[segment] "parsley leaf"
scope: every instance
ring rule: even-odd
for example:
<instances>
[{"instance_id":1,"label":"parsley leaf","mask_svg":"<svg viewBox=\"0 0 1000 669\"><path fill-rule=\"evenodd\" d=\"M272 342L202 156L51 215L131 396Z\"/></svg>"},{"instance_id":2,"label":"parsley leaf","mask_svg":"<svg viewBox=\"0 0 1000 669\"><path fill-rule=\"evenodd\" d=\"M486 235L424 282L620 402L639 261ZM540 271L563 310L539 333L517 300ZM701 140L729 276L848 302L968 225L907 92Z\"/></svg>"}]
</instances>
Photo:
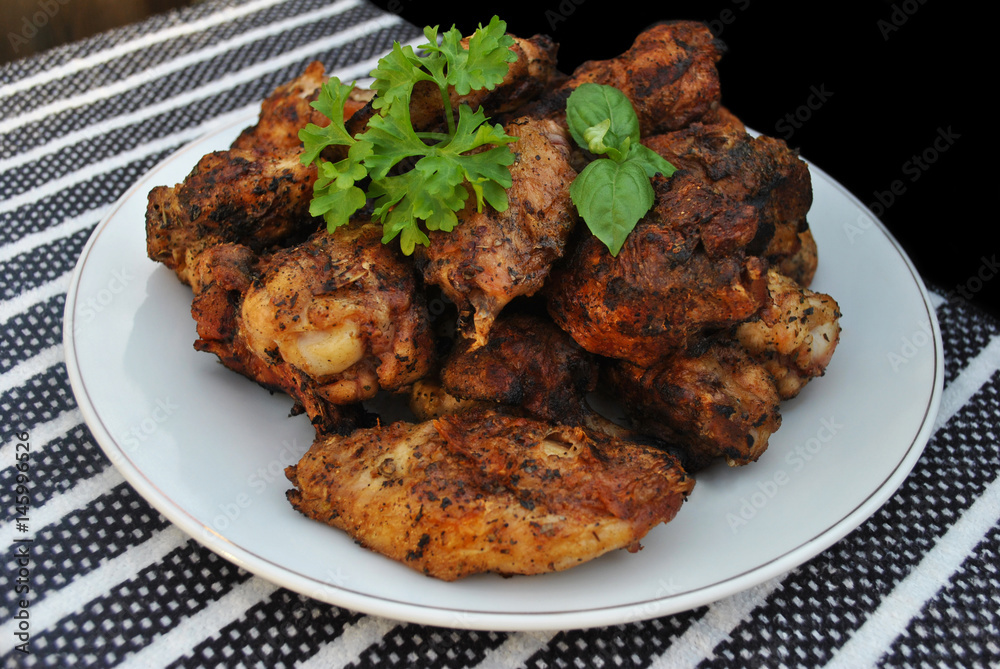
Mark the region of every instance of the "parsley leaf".
<instances>
[{"instance_id":1,"label":"parsley leaf","mask_svg":"<svg viewBox=\"0 0 1000 669\"><path fill-rule=\"evenodd\" d=\"M462 34L453 27L438 39L437 27L424 28L428 43L420 46L421 52L396 44L371 73L375 97L371 106L379 112L370 119L365 130L352 137L345 128L344 107L352 87L334 77L324 85L312 106L331 120L326 128L311 124L298 133L304 144L303 164L317 163L318 175L309 213L325 218L329 232L344 224L373 197L373 217L383 223L383 243L399 237L402 251L409 256L418 244L430 244L425 230L452 231L471 191L480 212L485 204L503 212L508 206L506 190L512 184L509 167L515 158L507 145L517 138L506 135L500 125L490 125L482 109L474 111L464 103L453 110L450 91L466 96L471 90L492 89L502 82L516 55L510 48L515 42L506 32L506 23L495 16L485 29L481 24L464 46ZM412 126L410 103L415 85L422 81L435 82L440 90L448 133L419 132ZM348 146L347 157L333 164L321 155L328 146ZM357 185L367 179L367 190ZM404 171L401 165L413 165Z\"/></svg>"},{"instance_id":2,"label":"parsley leaf","mask_svg":"<svg viewBox=\"0 0 1000 669\"><path fill-rule=\"evenodd\" d=\"M506 23L495 16L485 28L481 27L469 38L467 50L461 43L462 36L454 27L443 35L439 46L436 39L436 28L424 30L429 43L420 46L430 54L440 54L446 62L445 82L453 87L458 94L465 95L472 90L486 89L491 90L502 81L508 70L510 63L517 60L516 54L509 49L515 44L513 38L506 34Z\"/></svg>"},{"instance_id":3,"label":"parsley leaf","mask_svg":"<svg viewBox=\"0 0 1000 669\"><path fill-rule=\"evenodd\" d=\"M299 137L303 142L305 150L300 161L305 165L312 163L319 157L320 152L328 146L339 145L351 146L355 141L345 128L344 108L353 86L342 84L337 78L333 78L321 87L317 100L311 103L312 107L331 120L325 128L312 123L299 131Z\"/></svg>"},{"instance_id":4,"label":"parsley leaf","mask_svg":"<svg viewBox=\"0 0 1000 669\"><path fill-rule=\"evenodd\" d=\"M570 132L577 144L596 155L607 156L591 161L574 180L570 188L571 198L593 234L606 244L612 256L617 255L630 232L654 204L655 196L650 180L655 175L671 176L675 170L674 166L640 142L640 129L638 119L629 99L616 87L586 83L574 89L567 102L567 121Z\"/></svg>"},{"instance_id":5,"label":"parsley leaf","mask_svg":"<svg viewBox=\"0 0 1000 669\"><path fill-rule=\"evenodd\" d=\"M374 216L382 221L384 228L383 243L401 234L401 248L407 256L413 252L415 244L429 245L429 240L419 227L420 220L430 230L451 231L457 223L457 212L464 208L468 194L467 185L476 196L477 211L481 211L484 201L499 211L507 209L506 189L512 184L509 168L515 157L505 145L516 139L505 134L500 126L483 125L486 119L481 109L473 113L467 105L461 105L455 131L449 139L432 146L424 145L408 123L409 114L405 107L395 107L388 117L373 117L368 130L357 137L370 141L375 151L366 161L373 180L368 195L376 198ZM401 159L421 156L410 171L395 175L388 173ZM468 153L486 145L495 145L484 152Z\"/></svg>"},{"instance_id":6,"label":"parsley leaf","mask_svg":"<svg viewBox=\"0 0 1000 669\"><path fill-rule=\"evenodd\" d=\"M369 73L374 80L371 87L376 93L372 103L374 109L379 110L393 103L404 99L409 100L414 85L419 81L432 79L420 67L421 62L411 46L401 46L398 42L394 42L391 52L380 59L375 69Z\"/></svg>"}]
</instances>

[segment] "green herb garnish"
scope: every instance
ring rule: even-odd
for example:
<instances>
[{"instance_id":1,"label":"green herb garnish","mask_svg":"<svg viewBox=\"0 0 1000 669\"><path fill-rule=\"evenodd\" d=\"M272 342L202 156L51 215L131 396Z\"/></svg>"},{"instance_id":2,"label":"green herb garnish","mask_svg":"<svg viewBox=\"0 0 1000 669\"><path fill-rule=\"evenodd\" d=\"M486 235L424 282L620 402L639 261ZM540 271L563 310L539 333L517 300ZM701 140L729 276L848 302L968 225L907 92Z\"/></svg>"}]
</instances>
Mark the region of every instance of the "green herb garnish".
<instances>
[{"instance_id":1,"label":"green herb garnish","mask_svg":"<svg viewBox=\"0 0 1000 669\"><path fill-rule=\"evenodd\" d=\"M575 89L567 100L567 121L570 132L577 144L594 154L607 156L590 161L571 184L570 195L579 213L590 229L609 249L612 256L616 256L628 235L653 205L655 196L650 180L656 173L668 177L674 173L675 167L652 150L640 143L639 121L629 99L615 87L586 82Z\"/></svg>"},{"instance_id":2,"label":"green herb garnish","mask_svg":"<svg viewBox=\"0 0 1000 669\"><path fill-rule=\"evenodd\" d=\"M439 38L437 26L423 29L429 43L418 46L420 53L397 42L372 73L375 96L372 105L378 113L369 120L365 130L353 136L345 128L344 105L352 88L333 76L312 106L332 121L324 128L311 123L298 133L304 145L303 164L317 163L318 175L309 212L325 219L329 232L344 224L373 197L374 217L384 225L383 244L399 236L401 249L409 256L417 244L430 245L425 229L451 231L458 222L456 213L464 208L471 187L479 212L485 202L500 212L508 207L506 190L512 183L509 167L515 159L507 144L517 139L504 134L502 126L488 124L485 114L462 103L456 112L451 105L450 88L463 96L472 90L493 89L502 81L516 55L510 48L515 42L506 32L506 23L494 17L486 28L480 25L464 47L461 34L454 26ZM447 132L419 132L412 126L409 106L415 85L422 81L434 82L440 89ZM348 147L348 157L334 164L319 156L325 147L337 145ZM409 169L395 169L403 160L414 161ZM358 184L370 177L366 191Z\"/></svg>"}]
</instances>

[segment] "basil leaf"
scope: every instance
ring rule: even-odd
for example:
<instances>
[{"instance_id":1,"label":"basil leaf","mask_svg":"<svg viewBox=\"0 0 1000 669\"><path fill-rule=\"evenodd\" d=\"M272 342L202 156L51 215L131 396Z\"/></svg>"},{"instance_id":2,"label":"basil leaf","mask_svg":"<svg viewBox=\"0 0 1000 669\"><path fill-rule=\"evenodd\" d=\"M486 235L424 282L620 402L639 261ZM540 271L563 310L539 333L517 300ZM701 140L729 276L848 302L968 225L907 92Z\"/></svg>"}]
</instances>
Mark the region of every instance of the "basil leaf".
<instances>
[{"instance_id":1,"label":"basil leaf","mask_svg":"<svg viewBox=\"0 0 1000 669\"><path fill-rule=\"evenodd\" d=\"M665 177L671 177L676 170L673 165L660 155L651 149L641 144L635 144L631 146L626 160L630 162L634 162L641 165L649 178L659 174Z\"/></svg>"},{"instance_id":2,"label":"basil leaf","mask_svg":"<svg viewBox=\"0 0 1000 669\"><path fill-rule=\"evenodd\" d=\"M627 161L619 163L609 159L598 159L588 164L573 181L570 187L571 198L593 234L607 245L612 256L617 256L627 236L654 203L655 194L645 170L639 162Z\"/></svg>"},{"instance_id":3,"label":"basil leaf","mask_svg":"<svg viewBox=\"0 0 1000 669\"><path fill-rule=\"evenodd\" d=\"M576 88L567 99L567 123L572 136L579 146L588 148L589 144L585 136L590 129L610 120L608 130L603 134L602 141L604 146L614 148L624 153L623 144L627 138L633 146L639 143L640 135L639 121L629 99L618 88L590 83L585 83Z\"/></svg>"}]
</instances>

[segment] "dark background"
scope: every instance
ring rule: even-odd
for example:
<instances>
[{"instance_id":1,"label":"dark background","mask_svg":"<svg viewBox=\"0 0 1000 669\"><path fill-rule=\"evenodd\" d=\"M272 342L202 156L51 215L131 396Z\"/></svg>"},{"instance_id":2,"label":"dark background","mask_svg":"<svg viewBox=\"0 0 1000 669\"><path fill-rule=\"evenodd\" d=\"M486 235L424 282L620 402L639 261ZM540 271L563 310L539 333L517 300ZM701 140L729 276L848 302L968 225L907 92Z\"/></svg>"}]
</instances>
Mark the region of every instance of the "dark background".
<instances>
[{"instance_id":1,"label":"dark background","mask_svg":"<svg viewBox=\"0 0 1000 669\"><path fill-rule=\"evenodd\" d=\"M910 256L931 288L999 312L1000 278L994 220L983 205L997 188L986 182L993 160L993 143L986 134L982 83L995 77L986 69L996 58L984 55L990 46L976 24L989 20L941 0L875 1L858 10L837 3L765 2L758 0L651 3L556 0L496 5L488 11L478 4L445 6L412 0L379 0L375 3L419 25L440 25L442 30L455 24L466 34L498 13L515 35L549 34L560 44L559 65L566 72L588 59L606 59L627 50L637 33L654 22L672 19L704 20L729 49L719 65L724 103L751 128L785 140L873 209ZM786 117L798 113L804 119L795 128Z\"/></svg>"},{"instance_id":2,"label":"dark background","mask_svg":"<svg viewBox=\"0 0 1000 669\"><path fill-rule=\"evenodd\" d=\"M375 4L420 25L458 26L466 35L497 12L515 35L550 34L560 45L560 68L569 72L585 59L607 59L627 50L637 33L654 22L672 19L704 20L730 49L719 65L724 103L754 129L786 140L872 208L905 249L930 285L957 300L970 300L1000 316L1000 267L996 268L995 216L986 206L997 189L992 183L995 142L989 139L985 121L994 75L989 26L992 17L943 0L876 0L857 4L729 0L646 2L587 0L449 4L419 0L375 0ZM175 7L193 4L201 0L72 0L28 43L0 50L0 61L19 57ZM39 0L1 0L0 17L5 28L14 29ZM933 142L944 133L953 139L945 152L937 152ZM794 128L786 116L798 113L803 120ZM917 165L926 150L933 161Z\"/></svg>"},{"instance_id":3,"label":"dark background","mask_svg":"<svg viewBox=\"0 0 1000 669\"><path fill-rule=\"evenodd\" d=\"M203 0L45 0L0 0L0 64L35 54L59 45L79 40L116 27L140 21L148 16L199 3Z\"/></svg>"}]
</instances>

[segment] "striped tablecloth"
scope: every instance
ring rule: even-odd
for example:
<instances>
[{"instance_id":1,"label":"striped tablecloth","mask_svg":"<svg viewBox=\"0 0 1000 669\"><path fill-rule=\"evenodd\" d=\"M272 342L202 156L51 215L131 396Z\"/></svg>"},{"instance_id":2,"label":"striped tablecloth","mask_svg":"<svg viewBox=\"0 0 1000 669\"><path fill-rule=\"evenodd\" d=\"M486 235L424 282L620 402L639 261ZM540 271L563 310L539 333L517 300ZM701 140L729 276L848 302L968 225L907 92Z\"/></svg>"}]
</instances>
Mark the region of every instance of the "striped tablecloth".
<instances>
[{"instance_id":1,"label":"striped tablecloth","mask_svg":"<svg viewBox=\"0 0 1000 669\"><path fill-rule=\"evenodd\" d=\"M62 343L62 315L71 271L91 231L132 183L176 148L256 108L260 99L316 58L346 78L363 76L394 41L418 36L416 28L359 0L214 0L0 67L0 427L0 546L0 653L6 666L245 666L608 667L759 666L998 666L1000 660L998 552L1000 548L1000 460L998 456L1000 339L996 320L954 297L935 300L945 347L945 391L935 431L915 469L891 500L855 532L793 571L725 600L676 615L598 629L508 633L435 628L374 617L311 600L245 572L186 537L140 497L108 461L83 422L68 382ZM30 441L28 490L18 490L18 442ZM30 519L31 543L16 528L21 501Z\"/></svg>"}]
</instances>

